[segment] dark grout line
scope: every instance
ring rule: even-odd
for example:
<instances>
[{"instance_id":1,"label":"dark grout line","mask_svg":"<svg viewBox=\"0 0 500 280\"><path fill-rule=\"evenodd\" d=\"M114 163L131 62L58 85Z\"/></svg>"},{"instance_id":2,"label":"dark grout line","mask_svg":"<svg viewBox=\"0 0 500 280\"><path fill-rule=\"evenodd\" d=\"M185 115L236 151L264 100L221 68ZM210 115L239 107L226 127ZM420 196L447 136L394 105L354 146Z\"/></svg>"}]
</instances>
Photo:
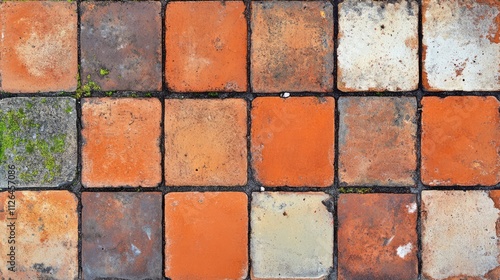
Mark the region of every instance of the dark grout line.
<instances>
[{"instance_id":1,"label":"dark grout line","mask_svg":"<svg viewBox=\"0 0 500 280\"><path fill-rule=\"evenodd\" d=\"M422 103L424 86L423 88L423 42L423 33L422 10L422 1L417 0L419 9L418 16L418 63L419 85L418 83L419 90L417 93L417 131L415 144L415 148L417 160L416 167L416 176L415 180L417 183L416 201L417 205L417 222L416 220L417 228L416 227L417 235L417 267L418 279L422 280L422 269L423 265L422 256L422 217L421 213L422 207L422 192L423 186L421 180L421 166L422 158L421 154L422 118Z\"/></svg>"}]
</instances>

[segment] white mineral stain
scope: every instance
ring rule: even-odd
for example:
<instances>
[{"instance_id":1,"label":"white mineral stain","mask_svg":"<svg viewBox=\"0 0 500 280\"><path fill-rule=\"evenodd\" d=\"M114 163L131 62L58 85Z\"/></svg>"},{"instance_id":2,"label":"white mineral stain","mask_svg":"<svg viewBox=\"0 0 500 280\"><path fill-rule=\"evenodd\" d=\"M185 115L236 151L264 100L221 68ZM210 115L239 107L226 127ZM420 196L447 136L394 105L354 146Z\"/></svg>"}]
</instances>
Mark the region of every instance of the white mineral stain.
<instances>
[{"instance_id":1,"label":"white mineral stain","mask_svg":"<svg viewBox=\"0 0 500 280\"><path fill-rule=\"evenodd\" d=\"M410 253L413 247L411 243L408 243L408 244L400 246L397 249L397 255L401 258L405 258L406 255Z\"/></svg>"},{"instance_id":2,"label":"white mineral stain","mask_svg":"<svg viewBox=\"0 0 500 280\"><path fill-rule=\"evenodd\" d=\"M139 255L140 253L141 255L141 251L133 244L131 244L131 249L135 256Z\"/></svg>"},{"instance_id":3,"label":"white mineral stain","mask_svg":"<svg viewBox=\"0 0 500 280\"><path fill-rule=\"evenodd\" d=\"M407 210L408 208L408 213L415 213L417 209L417 205L416 203L412 203L408 205L406 205Z\"/></svg>"}]
</instances>

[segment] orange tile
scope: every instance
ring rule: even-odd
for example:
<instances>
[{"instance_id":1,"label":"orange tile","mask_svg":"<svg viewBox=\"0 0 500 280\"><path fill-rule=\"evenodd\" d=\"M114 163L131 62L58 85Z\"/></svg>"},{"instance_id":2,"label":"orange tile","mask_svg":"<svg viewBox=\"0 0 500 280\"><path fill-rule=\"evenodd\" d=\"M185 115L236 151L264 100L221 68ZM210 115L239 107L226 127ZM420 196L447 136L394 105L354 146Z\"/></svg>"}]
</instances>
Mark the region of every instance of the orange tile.
<instances>
[{"instance_id":1,"label":"orange tile","mask_svg":"<svg viewBox=\"0 0 500 280\"><path fill-rule=\"evenodd\" d=\"M83 100L82 105L82 183L87 187L105 187L136 186L153 187L161 182L161 159L159 143L160 139L161 105L157 99L111 98L91 98Z\"/></svg>"},{"instance_id":2,"label":"orange tile","mask_svg":"<svg viewBox=\"0 0 500 280\"><path fill-rule=\"evenodd\" d=\"M222 185L226 186L237 185L244 185L247 180L247 103L241 99L209 100L186 100L172 99L165 101L165 179L166 185L180 186L185 185L207 186Z\"/></svg>"},{"instance_id":3,"label":"orange tile","mask_svg":"<svg viewBox=\"0 0 500 280\"><path fill-rule=\"evenodd\" d=\"M180 280L188 280L201 279L205 280L218 279L243 279L247 276L248 266L248 214L247 209L248 199L244 193L220 192L203 193L187 192L185 193L168 193L165 198L165 275L171 279Z\"/></svg>"},{"instance_id":4,"label":"orange tile","mask_svg":"<svg viewBox=\"0 0 500 280\"><path fill-rule=\"evenodd\" d=\"M424 97L422 103L423 107L422 122L422 181L426 184L433 186L448 185L494 185L500 181L500 131L500 117L499 112L500 102L494 97L462 97L457 96L444 98L434 97Z\"/></svg>"},{"instance_id":5,"label":"orange tile","mask_svg":"<svg viewBox=\"0 0 500 280\"><path fill-rule=\"evenodd\" d=\"M217 1L203 2L191 1L183 2L168 2L166 9L166 54L165 73L167 85L172 91L245 91L247 87L246 72L247 38L247 26L244 14L245 6L242 1L228 2L221 2Z\"/></svg>"},{"instance_id":6,"label":"orange tile","mask_svg":"<svg viewBox=\"0 0 500 280\"><path fill-rule=\"evenodd\" d=\"M306 97L286 98L265 97L255 99L252 104L252 118L251 139L252 165L257 179L265 185L272 186L314 186L325 187L333 184L334 168L334 99L329 97Z\"/></svg>"}]
</instances>

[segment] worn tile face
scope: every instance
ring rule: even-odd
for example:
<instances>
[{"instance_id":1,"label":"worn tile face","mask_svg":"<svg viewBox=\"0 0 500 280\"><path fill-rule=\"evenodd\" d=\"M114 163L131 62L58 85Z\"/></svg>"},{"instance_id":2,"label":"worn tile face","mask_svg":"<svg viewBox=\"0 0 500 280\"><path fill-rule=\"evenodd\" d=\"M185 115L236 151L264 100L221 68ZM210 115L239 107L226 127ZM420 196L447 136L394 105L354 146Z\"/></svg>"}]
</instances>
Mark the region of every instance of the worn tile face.
<instances>
[{"instance_id":1,"label":"worn tile face","mask_svg":"<svg viewBox=\"0 0 500 280\"><path fill-rule=\"evenodd\" d=\"M224 185L222 186L243 185L247 182L247 109L246 102L241 99L209 100L187 100L171 99L165 101L165 181L167 185L186 185L207 186Z\"/></svg>"},{"instance_id":2,"label":"worn tile face","mask_svg":"<svg viewBox=\"0 0 500 280\"><path fill-rule=\"evenodd\" d=\"M104 192L92 193L83 192L82 197L82 266L84 279L162 279L162 193L127 193L119 192L109 193Z\"/></svg>"},{"instance_id":3,"label":"worn tile face","mask_svg":"<svg viewBox=\"0 0 500 280\"><path fill-rule=\"evenodd\" d=\"M328 276L333 266L333 217L327 205L333 205L332 197L324 193L311 193L263 192L265 193L253 193L251 207L251 229L250 254L252 262L252 279L322 279Z\"/></svg>"},{"instance_id":4,"label":"worn tile face","mask_svg":"<svg viewBox=\"0 0 500 280\"><path fill-rule=\"evenodd\" d=\"M0 247L3 251L0 255L0 279L37 279L72 280L78 279L78 227L77 198L72 194L66 191L26 191L0 192L0 221L3 236L0 240Z\"/></svg>"},{"instance_id":5,"label":"worn tile face","mask_svg":"<svg viewBox=\"0 0 500 280\"><path fill-rule=\"evenodd\" d=\"M0 4L0 24L1 28L0 45L0 90L17 93L26 93L56 91L75 91L77 84L77 72L78 68L77 55L77 7L76 3L44 1L38 2L22 2L9 1Z\"/></svg>"},{"instance_id":6,"label":"worn tile face","mask_svg":"<svg viewBox=\"0 0 500 280\"><path fill-rule=\"evenodd\" d=\"M242 1L228 2L209 1L205 2L171 2L166 5L166 58L165 71L167 86L174 91L192 91L196 92L205 91L245 91L247 87L246 60L247 52L247 26L244 13L245 5Z\"/></svg>"},{"instance_id":7,"label":"worn tile face","mask_svg":"<svg viewBox=\"0 0 500 280\"><path fill-rule=\"evenodd\" d=\"M251 80L254 92L310 91L324 92L333 90L333 71L334 67L333 52L334 48L333 37L333 7L329 2L311 1L269 1L259 2L252 2L251 67Z\"/></svg>"},{"instance_id":8,"label":"worn tile face","mask_svg":"<svg viewBox=\"0 0 500 280\"><path fill-rule=\"evenodd\" d=\"M499 238L497 225L499 224L500 191L422 191L422 247L423 275L425 279L500 279L500 266L498 258L500 252L498 244Z\"/></svg>"},{"instance_id":9,"label":"worn tile face","mask_svg":"<svg viewBox=\"0 0 500 280\"><path fill-rule=\"evenodd\" d=\"M417 245L417 207L415 194L341 194L338 203L338 211L339 227L338 231L339 261L339 274L338 279L417 279L418 274Z\"/></svg>"},{"instance_id":10,"label":"worn tile face","mask_svg":"<svg viewBox=\"0 0 500 280\"><path fill-rule=\"evenodd\" d=\"M82 85L92 81L99 85L102 90L131 90L138 91L161 90L162 86L161 19L161 5L160 1L130 2L109 2L83 1L81 7L81 57Z\"/></svg>"},{"instance_id":11,"label":"worn tile face","mask_svg":"<svg viewBox=\"0 0 500 280\"><path fill-rule=\"evenodd\" d=\"M91 98L82 100L82 182L87 187L103 187L108 186L112 187L131 186L153 187L161 182L161 159L159 143L160 139L161 105L157 99L119 98Z\"/></svg>"},{"instance_id":12,"label":"worn tile face","mask_svg":"<svg viewBox=\"0 0 500 280\"><path fill-rule=\"evenodd\" d=\"M470 186L479 184L484 185L493 185L500 182L500 132L500 117L499 113L500 103L495 97L457 97L444 98L432 97L424 97L422 103L423 107L422 122L422 181L430 186L463 185Z\"/></svg>"},{"instance_id":13,"label":"worn tile face","mask_svg":"<svg viewBox=\"0 0 500 280\"><path fill-rule=\"evenodd\" d=\"M415 98L405 97L340 97L339 102L340 122L339 141L339 173L341 184L364 186L378 185L383 186L409 186L414 184L414 177L416 169L416 137L417 127L416 120L417 104Z\"/></svg>"},{"instance_id":14,"label":"worn tile face","mask_svg":"<svg viewBox=\"0 0 500 280\"><path fill-rule=\"evenodd\" d=\"M208 192L204 193L186 192L184 193L170 193L166 195L165 202L165 275L171 279L181 280L198 279L216 280L221 279L245 279L248 271L248 215L247 211L248 199L245 193L225 192Z\"/></svg>"},{"instance_id":15,"label":"worn tile face","mask_svg":"<svg viewBox=\"0 0 500 280\"><path fill-rule=\"evenodd\" d=\"M77 160L77 137L75 99L66 97L56 98L29 98L20 97L16 98L8 98L0 100L0 188L7 185L7 165L15 165L18 172L18 182L17 187L56 187L70 182L75 179Z\"/></svg>"},{"instance_id":16,"label":"worn tile face","mask_svg":"<svg viewBox=\"0 0 500 280\"><path fill-rule=\"evenodd\" d=\"M423 0L423 83L425 88L432 91L451 90L458 90L469 91L480 90L485 91L500 90L500 2L495 0L455 0L451 1Z\"/></svg>"},{"instance_id":17,"label":"worn tile face","mask_svg":"<svg viewBox=\"0 0 500 280\"><path fill-rule=\"evenodd\" d=\"M325 187L333 184L334 140L334 99L329 97L294 97L285 99L276 97L264 97L253 100L251 114L252 118L251 139L252 163L256 178L265 185L272 186L314 186Z\"/></svg>"},{"instance_id":18,"label":"worn tile face","mask_svg":"<svg viewBox=\"0 0 500 280\"><path fill-rule=\"evenodd\" d=\"M339 3L339 44L337 52L339 66L337 70L338 80L338 88L343 91L408 91L417 89L419 80L418 55L418 3L414 0L380 1L369 0L347 0Z\"/></svg>"}]
</instances>

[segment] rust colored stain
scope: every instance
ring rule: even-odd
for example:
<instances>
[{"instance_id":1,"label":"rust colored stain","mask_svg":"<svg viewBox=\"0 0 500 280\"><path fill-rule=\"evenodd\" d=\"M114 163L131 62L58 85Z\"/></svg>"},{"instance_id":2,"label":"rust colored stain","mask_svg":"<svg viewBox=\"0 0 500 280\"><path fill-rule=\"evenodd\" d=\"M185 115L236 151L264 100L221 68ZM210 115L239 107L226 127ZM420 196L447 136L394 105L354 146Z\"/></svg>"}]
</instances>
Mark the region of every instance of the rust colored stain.
<instances>
[{"instance_id":1,"label":"rust colored stain","mask_svg":"<svg viewBox=\"0 0 500 280\"><path fill-rule=\"evenodd\" d=\"M252 124L251 135L252 165L257 179L264 184L270 186L315 186L326 187L333 183L334 139L334 99L329 97L294 97L285 99L274 97L256 98L252 104Z\"/></svg>"},{"instance_id":2,"label":"rust colored stain","mask_svg":"<svg viewBox=\"0 0 500 280\"><path fill-rule=\"evenodd\" d=\"M99 192L97 193L82 193L82 266L84 279L118 278L123 279L160 279L162 263L162 228L161 224L162 218L162 193L123 193Z\"/></svg>"},{"instance_id":3,"label":"rust colored stain","mask_svg":"<svg viewBox=\"0 0 500 280\"><path fill-rule=\"evenodd\" d=\"M81 56L82 84L88 83L89 79L99 84L102 90L161 90L162 86L161 21L161 3L156 1L112 2L106 2L86 1L81 4Z\"/></svg>"},{"instance_id":4,"label":"rust colored stain","mask_svg":"<svg viewBox=\"0 0 500 280\"><path fill-rule=\"evenodd\" d=\"M318 91L325 92L333 89L333 51L334 47L333 38L333 7L329 2L265 1L263 2L252 2L252 23L251 78L253 89L259 92L304 91Z\"/></svg>"},{"instance_id":5,"label":"rust colored stain","mask_svg":"<svg viewBox=\"0 0 500 280\"><path fill-rule=\"evenodd\" d=\"M416 133L417 129L416 118L417 106L415 98L397 97L346 97L339 100L340 123L339 142L339 170L341 182L350 185L383 185L390 186L413 185L414 181L413 177L416 169Z\"/></svg>"},{"instance_id":6,"label":"rust colored stain","mask_svg":"<svg viewBox=\"0 0 500 280\"><path fill-rule=\"evenodd\" d=\"M198 193L188 192L186 193L168 193L165 198L165 275L171 279L181 280L200 279L212 280L223 279L243 279L247 276L248 266L247 244L248 218L247 206L248 198L244 193L226 192Z\"/></svg>"},{"instance_id":7,"label":"rust colored stain","mask_svg":"<svg viewBox=\"0 0 500 280\"><path fill-rule=\"evenodd\" d=\"M449 185L494 185L500 181L500 134L500 122L499 101L493 97L448 97L444 98L432 97L424 97L423 101L422 128L422 179L424 183L432 186Z\"/></svg>"},{"instance_id":8,"label":"rust colored stain","mask_svg":"<svg viewBox=\"0 0 500 280\"><path fill-rule=\"evenodd\" d=\"M132 186L154 187L161 182L160 150L159 146L161 114L161 103L156 99L118 98L91 98L82 100L82 134L83 138L82 157L82 183L88 187L100 187L109 186L113 187Z\"/></svg>"},{"instance_id":9,"label":"rust colored stain","mask_svg":"<svg viewBox=\"0 0 500 280\"><path fill-rule=\"evenodd\" d=\"M339 279L353 280L388 279L417 279L418 274L417 265L417 234L416 230L417 210L416 197L412 194L341 194L339 198L338 210L339 228L338 232L339 260Z\"/></svg>"},{"instance_id":10,"label":"rust colored stain","mask_svg":"<svg viewBox=\"0 0 500 280\"><path fill-rule=\"evenodd\" d=\"M210 2L171 2L167 4L166 15L166 53L165 74L168 87L174 91L245 91L247 87L246 70L247 40L247 27L244 13L246 5L242 2L222 2L212 1Z\"/></svg>"},{"instance_id":11,"label":"rust colored stain","mask_svg":"<svg viewBox=\"0 0 500 280\"><path fill-rule=\"evenodd\" d=\"M77 22L76 3L43 1L45 2L7 2L0 4L0 24L1 28L0 47L0 90L11 92L23 92L56 91L60 90L71 91L75 90L77 85Z\"/></svg>"},{"instance_id":12,"label":"rust colored stain","mask_svg":"<svg viewBox=\"0 0 500 280\"><path fill-rule=\"evenodd\" d=\"M198 186L217 185L229 186L234 185L244 185L247 180L247 103L241 99L211 100L165 100L165 180L167 185L194 185Z\"/></svg>"},{"instance_id":13,"label":"rust colored stain","mask_svg":"<svg viewBox=\"0 0 500 280\"><path fill-rule=\"evenodd\" d=\"M14 228L9 228L15 231L15 243L8 243L8 235L0 240L0 247L4 251L0 255L0 277L7 279L55 279L66 280L78 278L78 225L77 200L74 195L66 191L56 191L15 191L15 213L17 217ZM0 197L0 224L4 227L11 223L9 212L9 192L1 192ZM7 261L11 258L6 254L10 253L10 245L15 247L16 272L7 271ZM6 230L1 231L5 233L10 233Z\"/></svg>"}]
</instances>

